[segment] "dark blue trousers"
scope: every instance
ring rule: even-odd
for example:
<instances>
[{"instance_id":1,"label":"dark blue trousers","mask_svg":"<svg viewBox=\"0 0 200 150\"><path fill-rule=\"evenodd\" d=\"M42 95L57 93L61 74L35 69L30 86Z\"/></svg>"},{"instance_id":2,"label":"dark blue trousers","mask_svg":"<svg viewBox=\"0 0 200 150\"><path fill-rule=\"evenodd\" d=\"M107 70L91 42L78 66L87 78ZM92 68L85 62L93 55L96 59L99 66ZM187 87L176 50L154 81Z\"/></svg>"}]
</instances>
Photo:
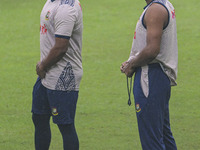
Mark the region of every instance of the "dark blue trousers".
<instances>
[{"instance_id":1,"label":"dark blue trousers","mask_svg":"<svg viewBox=\"0 0 200 150\"><path fill-rule=\"evenodd\" d=\"M170 81L166 74L163 71L159 64L150 64L152 65L148 65L148 87L149 93L146 97L142 89L141 82L141 67L136 70L134 82L134 86L133 90L136 108L136 112L138 124L140 138L143 150L177 150L176 144L170 128L169 111L169 104L170 94L171 90Z\"/></svg>"}]
</instances>

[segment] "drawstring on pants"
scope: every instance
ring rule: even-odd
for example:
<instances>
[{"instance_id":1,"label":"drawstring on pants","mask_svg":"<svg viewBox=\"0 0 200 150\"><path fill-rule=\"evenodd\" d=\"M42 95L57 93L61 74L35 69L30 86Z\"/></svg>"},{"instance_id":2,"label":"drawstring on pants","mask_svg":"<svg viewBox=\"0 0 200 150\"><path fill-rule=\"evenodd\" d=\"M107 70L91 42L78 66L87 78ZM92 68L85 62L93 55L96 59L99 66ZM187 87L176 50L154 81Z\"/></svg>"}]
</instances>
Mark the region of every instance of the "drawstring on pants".
<instances>
[{"instance_id":1,"label":"drawstring on pants","mask_svg":"<svg viewBox=\"0 0 200 150\"><path fill-rule=\"evenodd\" d=\"M131 94L132 82L132 78L131 76L130 85L130 90L129 88L128 75L127 78L127 83L128 97L129 97L128 102L129 107L131 104Z\"/></svg>"}]
</instances>

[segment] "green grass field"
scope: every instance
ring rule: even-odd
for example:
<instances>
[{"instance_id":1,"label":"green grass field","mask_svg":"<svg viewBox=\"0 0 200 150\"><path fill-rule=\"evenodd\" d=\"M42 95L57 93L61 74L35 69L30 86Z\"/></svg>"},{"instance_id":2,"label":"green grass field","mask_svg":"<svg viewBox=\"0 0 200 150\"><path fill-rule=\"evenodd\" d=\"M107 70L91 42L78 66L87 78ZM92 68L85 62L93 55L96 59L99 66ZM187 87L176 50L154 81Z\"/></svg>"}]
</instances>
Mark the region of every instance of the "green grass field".
<instances>
[{"instance_id":1,"label":"green grass field","mask_svg":"<svg viewBox=\"0 0 200 150\"><path fill-rule=\"evenodd\" d=\"M135 106L128 107L127 102L126 78L119 70L121 63L127 59L129 55L135 26L145 4L145 0L87 0L85 1L81 0L84 16L83 53L83 61L84 75L82 80L77 108L76 123L77 130L80 142L80 150L141 150L134 107ZM39 20L40 12L46 0L1 0L0 3L0 110L0 150L33 150L34 146L33 135L34 129L31 118L31 101L32 88L37 77L35 71L35 66L39 58ZM172 87L172 94L170 104L171 127L179 150L200 150L200 144L200 68L200 27L199 12L200 0L195 0L185 1L171 0L176 9L177 24L178 30L179 60L178 87ZM56 125L52 124L52 140L50 150L62 150L62 139Z\"/></svg>"}]
</instances>

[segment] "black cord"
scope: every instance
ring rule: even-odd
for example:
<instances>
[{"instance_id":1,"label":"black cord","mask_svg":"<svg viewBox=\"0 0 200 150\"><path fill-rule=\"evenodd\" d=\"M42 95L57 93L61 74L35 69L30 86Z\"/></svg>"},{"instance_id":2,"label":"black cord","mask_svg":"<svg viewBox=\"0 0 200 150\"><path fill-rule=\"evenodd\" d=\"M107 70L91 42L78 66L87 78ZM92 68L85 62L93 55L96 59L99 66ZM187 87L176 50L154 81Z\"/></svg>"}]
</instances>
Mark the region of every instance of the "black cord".
<instances>
[{"instance_id":1,"label":"black cord","mask_svg":"<svg viewBox=\"0 0 200 150\"><path fill-rule=\"evenodd\" d=\"M132 78L131 76L130 85L130 90L129 88L128 75L127 78L127 83L128 97L129 97L128 102L129 107L131 104L131 94L132 82Z\"/></svg>"}]
</instances>

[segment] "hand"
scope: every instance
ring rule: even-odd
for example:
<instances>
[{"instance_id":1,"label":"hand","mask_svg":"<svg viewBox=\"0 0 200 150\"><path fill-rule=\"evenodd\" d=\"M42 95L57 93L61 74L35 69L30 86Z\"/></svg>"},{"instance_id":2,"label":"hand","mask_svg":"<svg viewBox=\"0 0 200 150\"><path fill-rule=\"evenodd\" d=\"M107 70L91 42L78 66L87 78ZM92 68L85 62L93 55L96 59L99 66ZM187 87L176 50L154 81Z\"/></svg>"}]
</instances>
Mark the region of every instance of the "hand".
<instances>
[{"instance_id":1,"label":"hand","mask_svg":"<svg viewBox=\"0 0 200 150\"><path fill-rule=\"evenodd\" d=\"M125 67L128 63L128 61L126 61L122 63L120 69L122 73L126 73L124 71Z\"/></svg>"},{"instance_id":2,"label":"hand","mask_svg":"<svg viewBox=\"0 0 200 150\"><path fill-rule=\"evenodd\" d=\"M135 71L135 67L134 69L130 63L128 63L125 68L124 71L124 73L127 75L125 76L132 77Z\"/></svg>"},{"instance_id":3,"label":"hand","mask_svg":"<svg viewBox=\"0 0 200 150\"><path fill-rule=\"evenodd\" d=\"M121 72L126 74L126 76L131 77L132 77L135 71L135 68L133 68L130 62L127 61L123 63L122 64L120 68Z\"/></svg>"},{"instance_id":4,"label":"hand","mask_svg":"<svg viewBox=\"0 0 200 150\"><path fill-rule=\"evenodd\" d=\"M36 66L36 72L38 76L42 79L45 78L46 72L43 67L42 64L43 63L39 61Z\"/></svg>"}]
</instances>

